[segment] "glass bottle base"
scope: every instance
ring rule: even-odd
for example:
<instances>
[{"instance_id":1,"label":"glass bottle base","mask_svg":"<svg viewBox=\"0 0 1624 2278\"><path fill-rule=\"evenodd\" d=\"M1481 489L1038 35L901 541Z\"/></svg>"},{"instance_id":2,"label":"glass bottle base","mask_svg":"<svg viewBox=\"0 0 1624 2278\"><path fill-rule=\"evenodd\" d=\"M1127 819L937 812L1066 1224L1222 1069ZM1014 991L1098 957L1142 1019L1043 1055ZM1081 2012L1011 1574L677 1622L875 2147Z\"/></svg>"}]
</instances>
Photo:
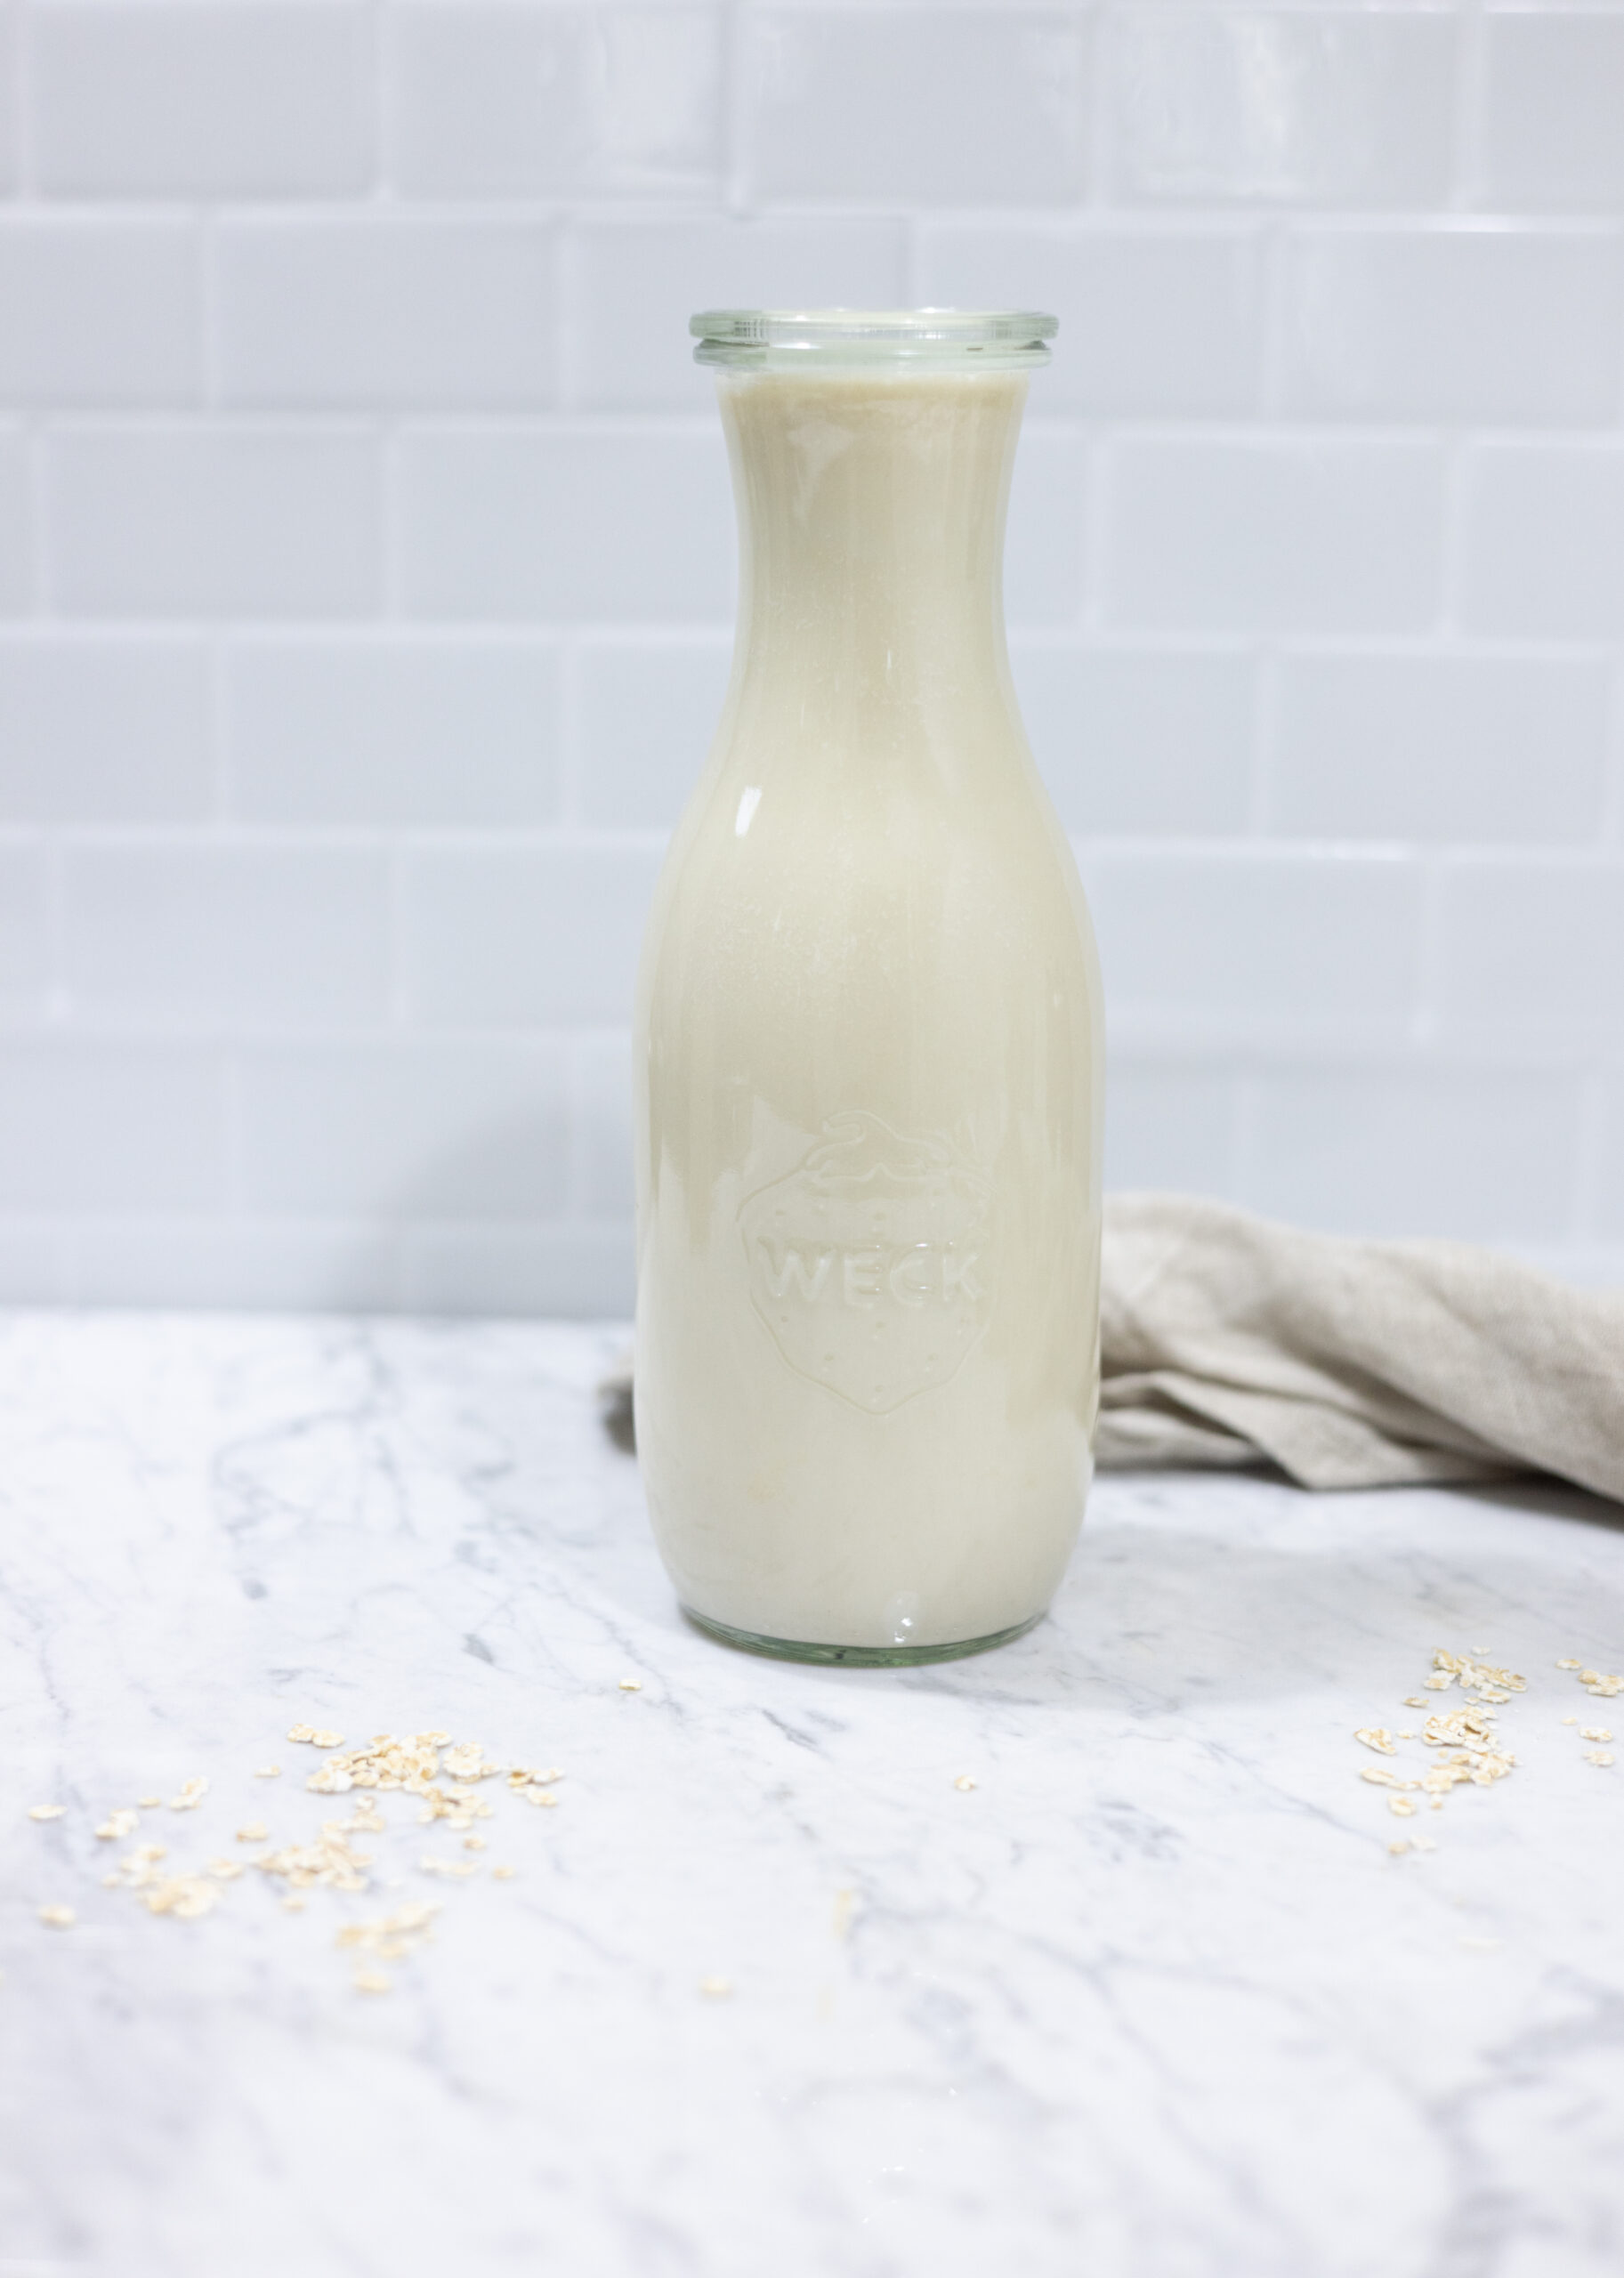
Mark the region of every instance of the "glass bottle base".
<instances>
[{"instance_id":1,"label":"glass bottle base","mask_svg":"<svg viewBox=\"0 0 1624 2278\"><path fill-rule=\"evenodd\" d=\"M1028 1633L1043 1617L1043 1609L1020 1623L984 1636L938 1644L867 1646L811 1643L769 1636L737 1628L683 1606L685 1617L707 1635L735 1648L761 1655L804 1663L862 1668L907 1667L946 1661L985 1652L1011 1642Z\"/></svg>"}]
</instances>

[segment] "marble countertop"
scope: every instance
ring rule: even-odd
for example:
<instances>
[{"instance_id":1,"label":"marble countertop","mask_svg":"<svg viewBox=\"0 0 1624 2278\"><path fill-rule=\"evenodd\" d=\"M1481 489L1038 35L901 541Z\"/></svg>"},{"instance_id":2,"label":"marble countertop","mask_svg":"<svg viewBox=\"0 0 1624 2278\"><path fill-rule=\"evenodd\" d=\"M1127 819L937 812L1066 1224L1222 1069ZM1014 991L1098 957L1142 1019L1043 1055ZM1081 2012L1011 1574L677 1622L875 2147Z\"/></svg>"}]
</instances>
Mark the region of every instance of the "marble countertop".
<instances>
[{"instance_id":1,"label":"marble countertop","mask_svg":"<svg viewBox=\"0 0 1624 2278\"><path fill-rule=\"evenodd\" d=\"M121 2278L881 2278L1011 2271L1038 2278L1615 2278L1624 2260L1624 1768L1589 1764L1580 1725L1624 1728L1624 1704L1588 1700L1560 1660L1624 1669L1624 1514L1556 1490L1308 1498L1258 1477L1105 1480L1053 1619L997 1655L908 1673L796 1668L728 1652L683 1624L646 1533L635 1466L602 1435L592 1389L618 1336L569 1326L30 1316L0 1323L0 2278L85 2271ZM482 1852L400 1792L376 1799L386 1829L344 1838L370 1861L361 1894L318 1886L290 1913L280 1881L250 1864L199 1919L158 1916L102 1878L137 1843L163 1843L177 1874L307 1841L359 1799L307 1792L320 1752L286 1738L301 1723L346 1737L441 1729L503 1759L562 1767L555 1809L483 1781ZM1516 1772L1395 1817L1354 1728L1420 1729L1411 1696L1438 1649L1483 1652L1528 1678L1498 1715ZM337 1932L430 1899L442 1904L430 1943L382 1964ZM96 1838L107 1813L162 1797L125 1841ZM1391 1761L1417 1776L1436 1758L1416 1739ZM210 1783L194 1811L167 1807L190 1778ZM391 1990L357 1991L358 1960Z\"/></svg>"}]
</instances>

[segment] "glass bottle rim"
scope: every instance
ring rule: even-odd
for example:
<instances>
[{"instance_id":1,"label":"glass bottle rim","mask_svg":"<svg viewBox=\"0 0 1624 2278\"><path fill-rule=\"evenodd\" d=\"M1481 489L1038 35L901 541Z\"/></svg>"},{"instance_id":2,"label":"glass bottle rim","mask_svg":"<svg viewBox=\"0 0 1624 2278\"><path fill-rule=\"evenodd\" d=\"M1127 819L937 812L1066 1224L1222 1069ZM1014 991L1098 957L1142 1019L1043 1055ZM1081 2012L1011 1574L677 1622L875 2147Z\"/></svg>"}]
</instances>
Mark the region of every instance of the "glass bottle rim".
<instances>
[{"instance_id":1,"label":"glass bottle rim","mask_svg":"<svg viewBox=\"0 0 1624 2278\"><path fill-rule=\"evenodd\" d=\"M871 310L834 308L817 310L730 310L700 311L689 320L699 364L730 368L789 368L813 364L929 363L974 368L1031 368L1049 362L1048 343L1059 330L1056 317L1039 311L942 309Z\"/></svg>"}]
</instances>

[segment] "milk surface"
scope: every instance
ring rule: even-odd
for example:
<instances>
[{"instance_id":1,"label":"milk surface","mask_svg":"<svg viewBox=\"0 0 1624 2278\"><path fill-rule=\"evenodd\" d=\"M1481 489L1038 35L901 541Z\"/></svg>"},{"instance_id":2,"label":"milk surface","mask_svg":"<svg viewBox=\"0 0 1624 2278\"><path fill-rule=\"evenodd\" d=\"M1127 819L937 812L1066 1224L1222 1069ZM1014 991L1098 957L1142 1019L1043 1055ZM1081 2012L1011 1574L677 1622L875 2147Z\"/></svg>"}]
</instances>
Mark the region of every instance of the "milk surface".
<instances>
[{"instance_id":1,"label":"milk surface","mask_svg":"<svg viewBox=\"0 0 1624 2278\"><path fill-rule=\"evenodd\" d=\"M892 367L723 375L718 383L739 510L742 582L733 678L711 755L666 862L644 944L636 1022L638 1231L637 1440L657 1540L684 1603L700 1616L769 1638L862 1648L928 1646L987 1636L1032 1619L1050 1602L1080 1525L1096 1402L1102 1014L1095 944L1072 858L1033 766L1008 676L1000 596L1003 517L1027 378L1020 372Z\"/></svg>"}]
</instances>

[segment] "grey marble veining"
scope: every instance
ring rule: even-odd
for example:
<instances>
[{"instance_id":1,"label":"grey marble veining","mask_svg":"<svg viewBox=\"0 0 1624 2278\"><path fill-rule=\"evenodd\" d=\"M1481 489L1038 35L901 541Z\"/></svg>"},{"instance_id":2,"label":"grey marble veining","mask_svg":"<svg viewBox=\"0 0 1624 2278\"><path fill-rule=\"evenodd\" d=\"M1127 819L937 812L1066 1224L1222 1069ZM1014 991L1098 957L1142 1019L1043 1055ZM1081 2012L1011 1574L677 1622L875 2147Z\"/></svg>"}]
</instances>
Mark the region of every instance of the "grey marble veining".
<instances>
[{"instance_id":1,"label":"grey marble veining","mask_svg":"<svg viewBox=\"0 0 1624 2278\"><path fill-rule=\"evenodd\" d=\"M1615 2278L1624 2258L1624 1770L1591 1767L1569 1716L1624 1728L1554 1662L1624 1668L1624 1536L1616 1510L1553 1490L1308 1498L1258 1478L1106 1480L1053 1620L998 1655L917 1672L815 1670L730 1654L683 1623L646 1533L635 1466L602 1437L591 1391L616 1334L561 1327L34 1316L0 1326L0 1586L5 1658L0 1788L0 2278L84 2270L118 2278L507 2278L545 2270L586 2278L909 2278L925 2272L1143 2278ZM303 1718L363 1737L437 1725L569 1775L553 1812L495 1794L488 1853L516 1878L432 1882L417 1862L459 1847L392 1796L367 1897L318 1891L297 1917L252 1872L202 1921L157 1919L103 1885L102 1813L200 1773L212 1785L196 1814L148 1813L140 1835L198 1863L257 1816L287 1841L348 1807L304 1792L313 1757L282 1737ZM1517 1773L1402 1823L1359 1773L1355 1725L1420 1725L1402 1708L1438 1645L1484 1648L1529 1678L1500 1719ZM336 1927L421 1895L445 1901L435 1939L377 1998L356 1993ZM50 1901L77 1909L69 1932L39 1926ZM1389 1842L1415 1830L1437 1848L1394 1857Z\"/></svg>"}]
</instances>

